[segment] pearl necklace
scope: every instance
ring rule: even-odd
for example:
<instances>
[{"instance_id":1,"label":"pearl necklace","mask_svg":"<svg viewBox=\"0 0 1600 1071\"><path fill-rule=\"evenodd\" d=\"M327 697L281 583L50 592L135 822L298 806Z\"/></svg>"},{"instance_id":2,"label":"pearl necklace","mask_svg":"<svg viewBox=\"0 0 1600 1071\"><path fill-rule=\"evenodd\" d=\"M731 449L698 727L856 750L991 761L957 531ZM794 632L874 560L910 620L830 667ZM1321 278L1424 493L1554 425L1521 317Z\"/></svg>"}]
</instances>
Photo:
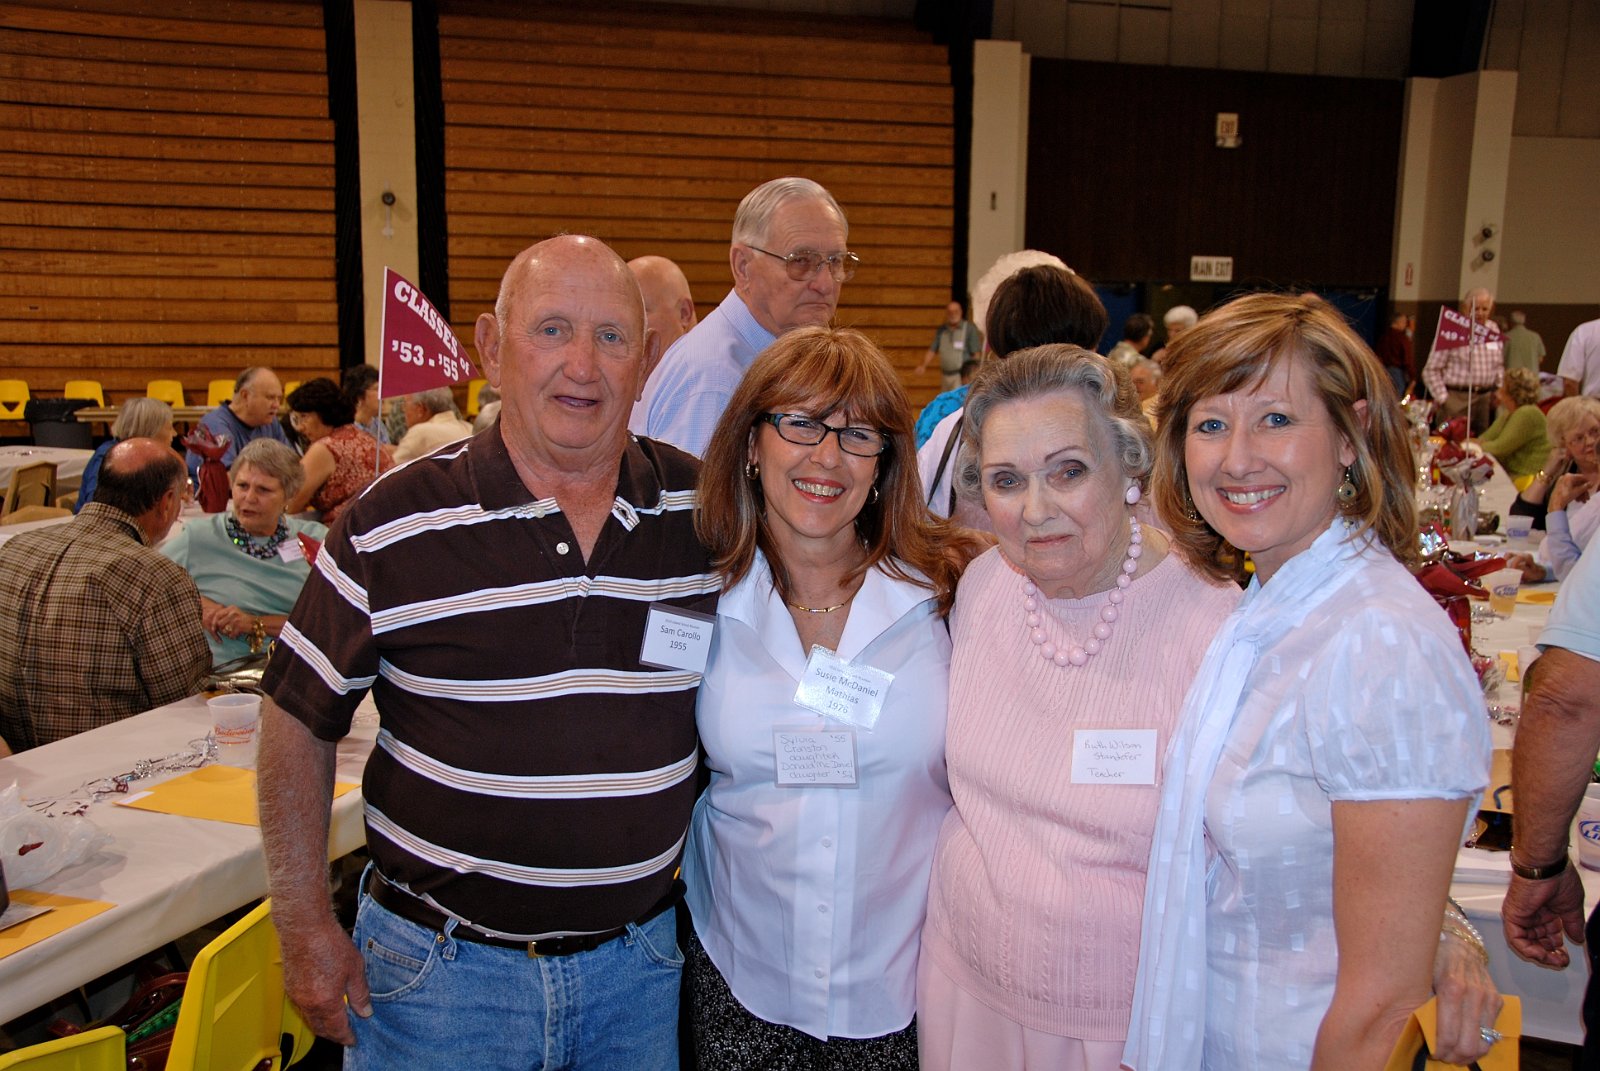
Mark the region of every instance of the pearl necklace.
<instances>
[{"instance_id":1,"label":"pearl necklace","mask_svg":"<svg viewBox=\"0 0 1600 1071\"><path fill-rule=\"evenodd\" d=\"M1109 639L1119 615L1119 607L1125 600L1125 593L1138 566L1138 560L1142 554L1142 529L1137 519L1130 517L1130 542L1114 587L1108 593L1108 605L1103 606L1099 613L1101 620L1093 627L1093 635L1082 644L1059 648L1050 642L1043 628L1043 616L1040 610L1037 587L1025 577L1021 585L1026 623L1031 632L1030 638L1042 657L1059 667L1082 666L1102 649L1104 642Z\"/></svg>"}]
</instances>

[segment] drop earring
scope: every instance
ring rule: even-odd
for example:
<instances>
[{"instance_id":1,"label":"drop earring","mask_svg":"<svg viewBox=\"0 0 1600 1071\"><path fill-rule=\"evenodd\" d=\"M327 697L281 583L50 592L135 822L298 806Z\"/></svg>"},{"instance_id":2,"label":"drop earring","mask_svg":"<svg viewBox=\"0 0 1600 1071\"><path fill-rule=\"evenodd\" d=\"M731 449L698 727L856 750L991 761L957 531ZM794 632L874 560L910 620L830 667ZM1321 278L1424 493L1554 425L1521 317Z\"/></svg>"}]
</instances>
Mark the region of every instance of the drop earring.
<instances>
[{"instance_id":1,"label":"drop earring","mask_svg":"<svg viewBox=\"0 0 1600 1071\"><path fill-rule=\"evenodd\" d=\"M745 473L748 480L755 481L759 478L760 469L758 464L752 461L747 463Z\"/></svg>"},{"instance_id":2,"label":"drop earring","mask_svg":"<svg viewBox=\"0 0 1600 1071\"><path fill-rule=\"evenodd\" d=\"M1129 486L1125 492L1125 500L1127 504L1131 506L1137 504L1143 495L1137 483Z\"/></svg>"},{"instance_id":3,"label":"drop earring","mask_svg":"<svg viewBox=\"0 0 1600 1071\"><path fill-rule=\"evenodd\" d=\"M1347 466L1344 473L1343 481L1336 490L1336 495L1341 509L1347 511L1352 507L1357 494L1357 488L1355 484L1352 470Z\"/></svg>"}]
</instances>

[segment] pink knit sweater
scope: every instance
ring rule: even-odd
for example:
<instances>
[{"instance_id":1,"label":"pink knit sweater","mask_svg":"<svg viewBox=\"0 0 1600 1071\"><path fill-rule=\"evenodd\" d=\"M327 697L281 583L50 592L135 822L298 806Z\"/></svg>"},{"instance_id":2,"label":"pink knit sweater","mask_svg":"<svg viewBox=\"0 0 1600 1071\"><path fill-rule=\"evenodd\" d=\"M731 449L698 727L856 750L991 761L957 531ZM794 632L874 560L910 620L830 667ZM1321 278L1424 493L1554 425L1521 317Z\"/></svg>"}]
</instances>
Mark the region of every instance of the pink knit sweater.
<instances>
[{"instance_id":1,"label":"pink knit sweater","mask_svg":"<svg viewBox=\"0 0 1600 1071\"><path fill-rule=\"evenodd\" d=\"M1085 667L1057 667L1041 658L1024 622L1020 576L994 549L972 563L961 582L954 610L947 760L954 807L945 820L936 850L923 948L964 990L1027 1028L1088 1040L1121 1041L1127 1033L1136 968L1145 873L1159 800L1159 761L1156 786L1071 784L1074 728L1156 729L1159 754L1164 755L1186 691L1217 628L1241 597L1237 587L1212 585L1171 554L1131 585L1113 635ZM1081 600L1049 600L1048 633L1085 638L1108 597L1104 593ZM919 1017L938 1015L939 1009L919 1008Z\"/></svg>"}]
</instances>

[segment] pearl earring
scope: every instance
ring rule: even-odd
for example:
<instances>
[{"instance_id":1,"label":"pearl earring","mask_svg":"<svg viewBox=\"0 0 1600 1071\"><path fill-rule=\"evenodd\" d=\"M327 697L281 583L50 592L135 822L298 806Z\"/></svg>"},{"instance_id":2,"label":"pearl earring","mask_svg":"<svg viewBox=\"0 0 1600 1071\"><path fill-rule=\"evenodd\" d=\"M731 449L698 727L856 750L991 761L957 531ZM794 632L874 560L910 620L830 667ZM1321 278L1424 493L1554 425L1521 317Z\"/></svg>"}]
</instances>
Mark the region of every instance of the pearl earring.
<instances>
[{"instance_id":1,"label":"pearl earring","mask_svg":"<svg viewBox=\"0 0 1600 1071\"><path fill-rule=\"evenodd\" d=\"M1140 500L1142 496L1141 490L1137 484L1133 484L1127 488L1124 498L1127 504L1131 506L1137 504Z\"/></svg>"}]
</instances>

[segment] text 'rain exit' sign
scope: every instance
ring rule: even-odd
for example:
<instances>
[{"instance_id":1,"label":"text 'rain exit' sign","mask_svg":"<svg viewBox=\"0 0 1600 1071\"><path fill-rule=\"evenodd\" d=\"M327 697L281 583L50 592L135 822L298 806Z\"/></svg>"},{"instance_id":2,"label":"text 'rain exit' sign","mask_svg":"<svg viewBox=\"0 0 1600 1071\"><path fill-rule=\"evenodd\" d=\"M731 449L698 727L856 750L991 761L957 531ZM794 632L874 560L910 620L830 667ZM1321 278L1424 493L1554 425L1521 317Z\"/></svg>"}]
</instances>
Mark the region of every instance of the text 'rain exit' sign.
<instances>
[{"instance_id":1,"label":"text 'rain exit' sign","mask_svg":"<svg viewBox=\"0 0 1600 1071\"><path fill-rule=\"evenodd\" d=\"M1229 256L1191 256L1190 280L1196 282L1213 282L1224 283L1233 281L1233 258Z\"/></svg>"}]
</instances>

